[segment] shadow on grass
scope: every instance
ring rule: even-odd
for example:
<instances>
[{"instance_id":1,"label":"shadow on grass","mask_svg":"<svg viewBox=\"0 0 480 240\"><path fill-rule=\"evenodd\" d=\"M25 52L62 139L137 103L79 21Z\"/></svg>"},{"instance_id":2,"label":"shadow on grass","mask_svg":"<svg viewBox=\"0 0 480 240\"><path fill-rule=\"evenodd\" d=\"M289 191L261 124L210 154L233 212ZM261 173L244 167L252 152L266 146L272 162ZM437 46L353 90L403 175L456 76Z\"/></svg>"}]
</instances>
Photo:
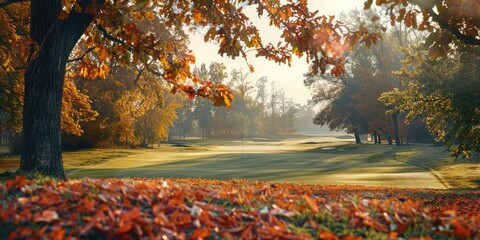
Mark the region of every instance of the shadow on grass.
<instances>
[{"instance_id":1,"label":"shadow on grass","mask_svg":"<svg viewBox=\"0 0 480 240\"><path fill-rule=\"evenodd\" d=\"M199 157L182 160L160 159L154 163L137 167L117 168L113 167L81 169L68 169L70 178L83 177L165 177L188 178L205 178L227 180L234 178L265 181L278 182L344 184L379 185L414 187L425 187L431 185L428 181L435 181L435 178L419 180L428 182L418 183L412 180L417 175L427 175L424 169L394 161L394 152L375 152L367 153L359 151L355 148L345 147L345 151L354 151L348 154L319 153L314 151L263 153L245 153L209 154Z\"/></svg>"}]
</instances>

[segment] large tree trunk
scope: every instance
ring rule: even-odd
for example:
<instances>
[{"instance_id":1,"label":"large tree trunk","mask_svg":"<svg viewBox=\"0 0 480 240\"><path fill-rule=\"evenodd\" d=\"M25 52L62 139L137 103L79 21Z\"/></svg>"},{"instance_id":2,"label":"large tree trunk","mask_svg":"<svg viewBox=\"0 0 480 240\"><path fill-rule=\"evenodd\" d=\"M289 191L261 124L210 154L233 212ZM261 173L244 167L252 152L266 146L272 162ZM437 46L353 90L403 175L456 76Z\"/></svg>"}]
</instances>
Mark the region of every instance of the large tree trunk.
<instances>
[{"instance_id":1,"label":"large tree trunk","mask_svg":"<svg viewBox=\"0 0 480 240\"><path fill-rule=\"evenodd\" d=\"M393 117L394 133L395 144L396 146L400 146L401 144L399 133L398 119L398 115L400 115L396 112L391 116Z\"/></svg>"},{"instance_id":2,"label":"large tree trunk","mask_svg":"<svg viewBox=\"0 0 480 240\"><path fill-rule=\"evenodd\" d=\"M36 0L31 2L31 14L30 35L39 45L39 52L29 63L25 76L25 91L23 121L24 148L21 157L20 170L24 172L36 172L48 176L65 179L61 154L61 113L64 78L68 58L74 46L92 20L94 16L76 12L72 12L67 20L60 21L58 17L62 8L61 1L55 0Z\"/></svg>"}]
</instances>

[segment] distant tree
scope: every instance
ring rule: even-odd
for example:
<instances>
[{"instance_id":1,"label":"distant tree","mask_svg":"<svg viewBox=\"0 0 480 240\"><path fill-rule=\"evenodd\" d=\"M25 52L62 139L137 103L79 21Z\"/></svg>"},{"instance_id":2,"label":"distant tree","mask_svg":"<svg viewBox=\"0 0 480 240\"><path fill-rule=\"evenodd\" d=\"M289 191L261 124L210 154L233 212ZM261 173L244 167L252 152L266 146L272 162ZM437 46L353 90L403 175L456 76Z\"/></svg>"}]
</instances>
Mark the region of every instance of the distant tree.
<instances>
[{"instance_id":1,"label":"distant tree","mask_svg":"<svg viewBox=\"0 0 480 240\"><path fill-rule=\"evenodd\" d=\"M168 131L170 127L174 124L177 117L176 110L181 107L174 97L170 96L165 98L164 102L162 104L158 104L154 106L148 110L136 121L135 126L135 133L141 140L141 146L146 147L150 145L157 144L162 140L166 140L168 137Z\"/></svg>"},{"instance_id":2,"label":"distant tree","mask_svg":"<svg viewBox=\"0 0 480 240\"><path fill-rule=\"evenodd\" d=\"M195 117L194 112L193 102L184 97L179 97L179 102L183 107L176 109L176 113L177 117L172 126L169 130L169 135L170 135L169 139L178 138L186 138L189 134L193 128L194 124Z\"/></svg>"},{"instance_id":3,"label":"distant tree","mask_svg":"<svg viewBox=\"0 0 480 240\"><path fill-rule=\"evenodd\" d=\"M271 83L270 93L269 96L270 98L268 103L270 116L270 120L268 129L271 134L277 134L278 126L278 119L279 115L277 111L278 109L279 100L279 96L282 90L283 89L277 89L273 80Z\"/></svg>"},{"instance_id":4,"label":"distant tree","mask_svg":"<svg viewBox=\"0 0 480 240\"><path fill-rule=\"evenodd\" d=\"M266 124L267 120L267 107L268 95L266 87L268 83L268 78L265 76L263 76L256 80L255 85L256 94L255 99L256 100L258 104L257 108L260 113L260 116L258 121L257 122L259 132L263 134L267 133L267 128Z\"/></svg>"},{"instance_id":5,"label":"distant tree","mask_svg":"<svg viewBox=\"0 0 480 240\"><path fill-rule=\"evenodd\" d=\"M253 85L249 80L249 73L237 69L232 70L230 75L231 77L229 85L233 92L235 99L235 103L231 106L233 111L237 112L236 116L231 120L242 120L235 124L239 128L240 136L246 134L252 131L252 120L255 116L249 114L253 113L249 110L253 108L253 99L251 95L254 89Z\"/></svg>"},{"instance_id":6,"label":"distant tree","mask_svg":"<svg viewBox=\"0 0 480 240\"><path fill-rule=\"evenodd\" d=\"M313 91L311 103L315 105L320 105L320 111L315 115L313 120L314 124L322 126L328 125L331 130L345 130L349 133L354 133L357 144L361 143L360 139L360 135L362 132L366 132L364 121L360 112L357 111L356 104L359 102L355 96L358 94L358 90L361 89L359 80L346 75L339 78L328 78L324 79L306 73L304 83Z\"/></svg>"},{"instance_id":7,"label":"distant tree","mask_svg":"<svg viewBox=\"0 0 480 240\"><path fill-rule=\"evenodd\" d=\"M211 131L213 122L213 105L208 99L196 97L194 105L194 114L196 119L197 119L202 132L202 139L210 138ZM194 72L198 75L200 79L205 80L210 79L209 73L207 69L206 64L203 63L200 67L195 69ZM213 62L211 66L215 64ZM216 77L211 79L217 79Z\"/></svg>"}]
</instances>

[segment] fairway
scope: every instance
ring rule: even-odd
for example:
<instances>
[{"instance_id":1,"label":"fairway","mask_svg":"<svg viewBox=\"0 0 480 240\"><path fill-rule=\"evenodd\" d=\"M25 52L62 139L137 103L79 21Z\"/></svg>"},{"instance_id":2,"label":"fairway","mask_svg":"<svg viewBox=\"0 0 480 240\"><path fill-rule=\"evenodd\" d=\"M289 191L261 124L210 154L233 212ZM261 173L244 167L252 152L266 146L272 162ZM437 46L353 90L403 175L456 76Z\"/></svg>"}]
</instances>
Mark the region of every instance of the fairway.
<instances>
[{"instance_id":1,"label":"fairway","mask_svg":"<svg viewBox=\"0 0 480 240\"><path fill-rule=\"evenodd\" d=\"M213 141L187 140L171 145L164 145L159 148L133 152L129 155L111 159L101 164L88 166L76 169L67 169L69 178L92 177L114 177L118 178L133 177L170 177L185 178L240 179L311 184L347 184L445 189L450 187L436 174L423 165L416 163L411 159L420 151L425 151L433 147L419 146L406 146L398 147L386 145L357 145L351 144L351 140L331 137L288 138L284 139L252 139L221 141Z\"/></svg>"}]
</instances>

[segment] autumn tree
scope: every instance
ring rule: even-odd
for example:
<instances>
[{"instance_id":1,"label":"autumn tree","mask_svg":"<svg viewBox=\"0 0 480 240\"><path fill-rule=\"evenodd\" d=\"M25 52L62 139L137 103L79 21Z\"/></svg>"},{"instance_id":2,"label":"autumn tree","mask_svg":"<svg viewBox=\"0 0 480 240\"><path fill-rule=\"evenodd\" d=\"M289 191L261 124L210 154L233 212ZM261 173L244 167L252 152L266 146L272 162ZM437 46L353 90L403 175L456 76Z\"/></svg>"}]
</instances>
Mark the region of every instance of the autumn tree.
<instances>
[{"instance_id":1,"label":"autumn tree","mask_svg":"<svg viewBox=\"0 0 480 240\"><path fill-rule=\"evenodd\" d=\"M176 111L181 106L173 96L169 96L162 102L154 106L148 110L136 121L135 126L135 134L139 137L141 142L141 146L146 147L156 144L159 144L161 140L166 140L168 137L168 131L170 126L172 126L177 118Z\"/></svg>"},{"instance_id":2,"label":"autumn tree","mask_svg":"<svg viewBox=\"0 0 480 240\"><path fill-rule=\"evenodd\" d=\"M26 67L28 61L27 50L23 44L28 41L29 17L28 13L29 5L27 1L23 3L5 7L0 10L0 24L5 27L0 30L1 37L0 45L0 53L7 60L0 72L0 91L3 93L0 98L0 108L6 115L6 119L2 124L1 128L10 130L20 135L22 127L22 116L24 93L24 75ZM72 74L67 74L63 90L61 118L61 128L63 133L79 136L84 132L81 126L81 122L92 121L98 115L90 106L91 101L89 97L79 91L73 82L73 78ZM19 139L11 142L11 149L20 151L22 141ZM11 43L15 43L14 47L16 51L11 51L12 46Z\"/></svg>"}]
</instances>

